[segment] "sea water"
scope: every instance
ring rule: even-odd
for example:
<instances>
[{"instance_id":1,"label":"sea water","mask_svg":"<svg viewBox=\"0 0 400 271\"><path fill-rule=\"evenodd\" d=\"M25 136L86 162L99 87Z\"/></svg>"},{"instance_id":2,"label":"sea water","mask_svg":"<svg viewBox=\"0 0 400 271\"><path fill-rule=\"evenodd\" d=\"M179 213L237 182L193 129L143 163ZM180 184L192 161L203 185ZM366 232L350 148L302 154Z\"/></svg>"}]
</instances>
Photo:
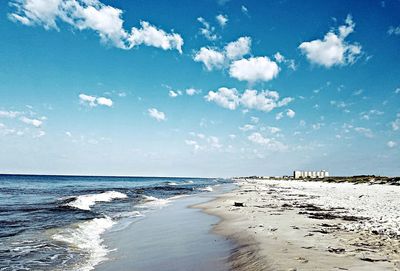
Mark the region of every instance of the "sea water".
<instances>
[{"instance_id":1,"label":"sea water","mask_svg":"<svg viewBox=\"0 0 400 271\"><path fill-rule=\"evenodd\" d=\"M182 196L212 190L212 186L228 182L228 180L220 179L144 177L106 177L60 176L0 175L0 270L92 270L94 266L106 259L109 251L103 242L102 235L108 230L121 228L121 220L125 224L144 217L146 213L159 208Z\"/></svg>"}]
</instances>

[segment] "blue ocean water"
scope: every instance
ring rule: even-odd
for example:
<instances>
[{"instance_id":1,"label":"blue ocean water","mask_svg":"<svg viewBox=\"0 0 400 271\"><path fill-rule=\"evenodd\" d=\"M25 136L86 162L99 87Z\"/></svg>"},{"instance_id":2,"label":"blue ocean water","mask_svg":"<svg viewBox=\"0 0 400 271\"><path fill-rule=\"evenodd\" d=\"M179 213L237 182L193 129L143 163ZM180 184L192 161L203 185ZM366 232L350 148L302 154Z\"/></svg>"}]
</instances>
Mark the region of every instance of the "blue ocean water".
<instances>
[{"instance_id":1,"label":"blue ocean water","mask_svg":"<svg viewBox=\"0 0 400 271\"><path fill-rule=\"evenodd\" d=\"M125 223L144 217L148 211L159 208L180 196L190 194L204 192L212 190L212 186L222 184L230 181L222 179L142 177L103 177L61 176L0 175L0 270L92 270L95 265L105 259L108 251L104 245L101 237L104 232L118 226L122 220Z\"/></svg>"}]
</instances>

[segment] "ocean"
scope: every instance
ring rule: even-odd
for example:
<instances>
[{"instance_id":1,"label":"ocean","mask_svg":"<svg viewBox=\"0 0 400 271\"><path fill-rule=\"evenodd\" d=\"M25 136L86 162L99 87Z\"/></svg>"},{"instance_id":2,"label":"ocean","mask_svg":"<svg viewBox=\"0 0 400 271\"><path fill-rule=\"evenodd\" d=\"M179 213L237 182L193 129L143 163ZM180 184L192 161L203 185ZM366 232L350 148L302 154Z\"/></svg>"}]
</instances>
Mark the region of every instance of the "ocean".
<instances>
[{"instance_id":1,"label":"ocean","mask_svg":"<svg viewBox=\"0 0 400 271\"><path fill-rule=\"evenodd\" d=\"M144 218L148 212L156 210L178 198L186 195L211 191L213 186L231 182L224 179L144 177L50 176L27 175L0 175L0 271L23 270L66 270L80 271L92 270L95 265L106 259L109 250L103 243L102 235L108 230L120 230L136 220Z\"/></svg>"}]
</instances>

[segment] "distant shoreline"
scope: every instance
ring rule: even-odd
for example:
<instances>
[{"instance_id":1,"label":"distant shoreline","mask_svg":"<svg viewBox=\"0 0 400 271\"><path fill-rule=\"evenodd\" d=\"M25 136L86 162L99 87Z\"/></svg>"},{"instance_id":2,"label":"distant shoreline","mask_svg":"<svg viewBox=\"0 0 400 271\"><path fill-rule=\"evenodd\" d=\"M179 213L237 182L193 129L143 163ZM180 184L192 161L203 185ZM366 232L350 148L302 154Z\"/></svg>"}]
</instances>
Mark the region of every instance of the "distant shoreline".
<instances>
[{"instance_id":1,"label":"distant shoreline","mask_svg":"<svg viewBox=\"0 0 400 271\"><path fill-rule=\"evenodd\" d=\"M303 181L305 182L314 181L330 183L350 183L359 184L363 183L374 184L383 184L400 185L400 177L396 176L391 177L387 176L365 175L356 175L352 176L333 176L321 178L296 178L286 176L282 177L268 177L260 176L238 177L233 178L239 180L245 179L254 180L277 180L298 181Z\"/></svg>"}]
</instances>

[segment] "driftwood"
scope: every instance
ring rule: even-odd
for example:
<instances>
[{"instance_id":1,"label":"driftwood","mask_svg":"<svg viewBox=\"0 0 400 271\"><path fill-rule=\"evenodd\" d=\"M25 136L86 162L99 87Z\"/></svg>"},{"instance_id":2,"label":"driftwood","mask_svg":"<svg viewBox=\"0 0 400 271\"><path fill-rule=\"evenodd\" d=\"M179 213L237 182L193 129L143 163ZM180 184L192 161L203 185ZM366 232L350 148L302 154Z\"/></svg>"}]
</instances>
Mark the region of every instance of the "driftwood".
<instances>
[{"instance_id":1,"label":"driftwood","mask_svg":"<svg viewBox=\"0 0 400 271\"><path fill-rule=\"evenodd\" d=\"M237 207L244 207L244 203L242 202L234 202L234 206Z\"/></svg>"}]
</instances>

